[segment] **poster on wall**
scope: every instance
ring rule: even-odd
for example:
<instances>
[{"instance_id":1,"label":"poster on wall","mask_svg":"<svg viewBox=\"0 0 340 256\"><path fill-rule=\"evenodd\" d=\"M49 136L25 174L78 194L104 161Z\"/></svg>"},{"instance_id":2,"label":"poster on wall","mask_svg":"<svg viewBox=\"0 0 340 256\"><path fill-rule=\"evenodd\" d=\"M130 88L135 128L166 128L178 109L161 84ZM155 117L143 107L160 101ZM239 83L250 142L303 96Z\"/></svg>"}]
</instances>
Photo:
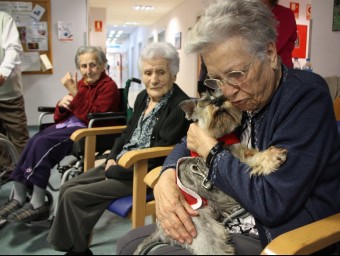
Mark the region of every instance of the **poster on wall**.
<instances>
[{"instance_id":1,"label":"poster on wall","mask_svg":"<svg viewBox=\"0 0 340 256\"><path fill-rule=\"evenodd\" d=\"M293 58L306 58L307 46L307 34L308 26L306 25L297 25L298 35L292 55Z\"/></svg>"},{"instance_id":2,"label":"poster on wall","mask_svg":"<svg viewBox=\"0 0 340 256\"><path fill-rule=\"evenodd\" d=\"M73 41L73 23L70 22L58 21L58 39L61 41Z\"/></svg>"}]
</instances>

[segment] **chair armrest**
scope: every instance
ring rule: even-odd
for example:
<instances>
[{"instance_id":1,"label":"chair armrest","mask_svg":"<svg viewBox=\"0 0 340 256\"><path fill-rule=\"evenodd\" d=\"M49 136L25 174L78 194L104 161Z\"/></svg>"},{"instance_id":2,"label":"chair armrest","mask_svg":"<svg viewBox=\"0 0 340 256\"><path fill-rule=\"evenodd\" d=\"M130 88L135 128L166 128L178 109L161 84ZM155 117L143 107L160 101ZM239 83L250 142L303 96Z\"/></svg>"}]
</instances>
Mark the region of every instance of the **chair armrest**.
<instances>
[{"instance_id":1,"label":"chair armrest","mask_svg":"<svg viewBox=\"0 0 340 256\"><path fill-rule=\"evenodd\" d=\"M338 121L340 121L340 95L338 98L337 96L333 102L333 106L337 122Z\"/></svg>"},{"instance_id":2,"label":"chair armrest","mask_svg":"<svg viewBox=\"0 0 340 256\"><path fill-rule=\"evenodd\" d=\"M157 167L153 169L145 176L144 181L150 188L154 188L154 187L158 181L160 172L162 168L160 165L159 167Z\"/></svg>"},{"instance_id":3,"label":"chair armrest","mask_svg":"<svg viewBox=\"0 0 340 256\"><path fill-rule=\"evenodd\" d=\"M148 203L146 205L146 197L147 187L145 183L144 184L144 179L148 172L148 159L166 156L170 153L174 146L168 146L166 147L154 147L142 149L134 150L127 152L119 159L118 164L123 167L129 168L133 165L133 180L132 203L133 207L132 208L131 218L133 223L132 224L133 228L139 227L145 224L145 217L147 214L154 213L155 209L154 204Z\"/></svg>"},{"instance_id":4,"label":"chair armrest","mask_svg":"<svg viewBox=\"0 0 340 256\"><path fill-rule=\"evenodd\" d=\"M283 234L277 237L268 244L264 249L260 255L296 255L294 254L304 255L311 254L327 247L340 241L340 213L333 215L328 217L312 223L296 229Z\"/></svg>"},{"instance_id":5,"label":"chair armrest","mask_svg":"<svg viewBox=\"0 0 340 256\"><path fill-rule=\"evenodd\" d=\"M161 157L166 156L170 153L173 148L173 146L165 146L163 147L155 147L140 149L130 151L125 153L119 160L118 164L123 167L125 168L129 168L137 162L141 160L147 160L153 158Z\"/></svg>"},{"instance_id":6,"label":"chair armrest","mask_svg":"<svg viewBox=\"0 0 340 256\"><path fill-rule=\"evenodd\" d=\"M111 126L107 127L89 128L85 128L79 129L72 133L71 137L69 138L75 142L79 141L80 139L85 138L84 151L85 152L84 157L84 171L88 171L87 170L94 167L95 159L96 136L99 135L111 134L115 134L122 133L122 131L126 128L125 124L124 126Z\"/></svg>"}]
</instances>

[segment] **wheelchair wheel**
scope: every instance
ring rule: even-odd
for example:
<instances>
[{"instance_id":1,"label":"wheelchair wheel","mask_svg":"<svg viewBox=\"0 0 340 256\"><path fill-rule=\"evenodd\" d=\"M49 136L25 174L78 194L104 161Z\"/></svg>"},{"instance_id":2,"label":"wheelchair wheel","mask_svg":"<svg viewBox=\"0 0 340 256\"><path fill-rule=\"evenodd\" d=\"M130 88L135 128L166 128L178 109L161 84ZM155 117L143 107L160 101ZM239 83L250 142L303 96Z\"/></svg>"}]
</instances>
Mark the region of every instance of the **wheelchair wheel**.
<instances>
[{"instance_id":1,"label":"wheelchair wheel","mask_svg":"<svg viewBox=\"0 0 340 256\"><path fill-rule=\"evenodd\" d=\"M0 135L0 186L8 181L10 173L14 168L16 163L17 163L19 155L16 149L12 143L5 135L1 134Z\"/></svg>"}]
</instances>

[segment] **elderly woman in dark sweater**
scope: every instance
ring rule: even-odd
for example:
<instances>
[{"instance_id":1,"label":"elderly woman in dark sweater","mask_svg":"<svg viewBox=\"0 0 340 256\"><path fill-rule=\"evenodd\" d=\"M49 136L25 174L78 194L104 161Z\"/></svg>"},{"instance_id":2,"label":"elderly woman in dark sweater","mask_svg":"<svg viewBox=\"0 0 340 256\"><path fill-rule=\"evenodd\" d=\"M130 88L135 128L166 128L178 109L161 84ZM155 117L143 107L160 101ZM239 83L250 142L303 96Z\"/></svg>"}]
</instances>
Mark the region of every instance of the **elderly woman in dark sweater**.
<instances>
[{"instance_id":1,"label":"elderly woman in dark sweater","mask_svg":"<svg viewBox=\"0 0 340 256\"><path fill-rule=\"evenodd\" d=\"M165 160L160 178L154 189L156 204L156 216L165 233L180 243L192 243L198 231L191 220L197 214L184 199L176 184L175 171L177 160L189 154L189 150L195 151L206 160L209 168L209 179L212 184L234 198L254 217L260 241L253 239L251 235L233 234L232 239L238 255L256 255L275 238L286 232L340 212L340 184L340 141L331 98L327 84L323 78L315 73L291 69L282 64L276 50L276 20L269 9L259 0L221 0L209 7L189 33L186 48L189 52L202 54L210 77L204 81L207 86L221 91L233 105L244 112L243 128L239 137L241 141L262 151L272 146L282 147L288 150L287 161L276 171L268 175L256 176L249 176L249 166L239 161L214 138L208 135L194 123L190 125L187 135ZM117 243L117 254L126 254L133 253L139 243L154 230L154 226L147 226L130 232ZM152 255L166 254L189 254L189 252L177 247L164 246L153 249ZM334 253L336 247L327 248L329 254Z\"/></svg>"},{"instance_id":2,"label":"elderly woman in dark sweater","mask_svg":"<svg viewBox=\"0 0 340 256\"><path fill-rule=\"evenodd\" d=\"M65 183L62 187L60 193L58 210L48 237L49 243L57 250L67 251L71 254L92 254L88 247L90 233L100 217L113 199L132 194L132 170L128 170L117 165L118 160L125 152L141 148L172 145L177 144L186 133L189 123L185 118L184 112L178 106L180 102L189 98L175 83L176 77L179 70L179 57L175 48L170 43L152 43L143 50L139 62L139 67L146 89L139 93L134 104L134 112L125 130L120 137L116 140L106 163L87 172ZM151 161L150 168L161 165L164 158Z\"/></svg>"}]
</instances>

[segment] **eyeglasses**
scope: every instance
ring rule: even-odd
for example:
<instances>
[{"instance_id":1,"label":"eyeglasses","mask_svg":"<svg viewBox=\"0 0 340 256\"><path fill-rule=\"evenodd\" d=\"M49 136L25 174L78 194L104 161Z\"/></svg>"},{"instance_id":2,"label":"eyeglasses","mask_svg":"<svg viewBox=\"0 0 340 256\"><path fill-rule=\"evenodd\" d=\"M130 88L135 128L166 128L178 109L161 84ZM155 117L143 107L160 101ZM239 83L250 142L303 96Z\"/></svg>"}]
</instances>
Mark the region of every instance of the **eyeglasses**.
<instances>
[{"instance_id":1,"label":"eyeglasses","mask_svg":"<svg viewBox=\"0 0 340 256\"><path fill-rule=\"evenodd\" d=\"M89 65L89 67L90 69L98 67L97 66L97 64L95 63L90 63L88 64L80 64L80 68L86 69Z\"/></svg>"},{"instance_id":2,"label":"eyeglasses","mask_svg":"<svg viewBox=\"0 0 340 256\"><path fill-rule=\"evenodd\" d=\"M239 86L246 78L246 74L249 70L254 60L256 55L254 55L254 56L249 64L247 68L241 71L232 71L226 74L225 78L221 80L219 79L206 79L204 82L205 85L210 88L216 90L223 87L225 84L226 83L227 83L234 86Z\"/></svg>"}]
</instances>

